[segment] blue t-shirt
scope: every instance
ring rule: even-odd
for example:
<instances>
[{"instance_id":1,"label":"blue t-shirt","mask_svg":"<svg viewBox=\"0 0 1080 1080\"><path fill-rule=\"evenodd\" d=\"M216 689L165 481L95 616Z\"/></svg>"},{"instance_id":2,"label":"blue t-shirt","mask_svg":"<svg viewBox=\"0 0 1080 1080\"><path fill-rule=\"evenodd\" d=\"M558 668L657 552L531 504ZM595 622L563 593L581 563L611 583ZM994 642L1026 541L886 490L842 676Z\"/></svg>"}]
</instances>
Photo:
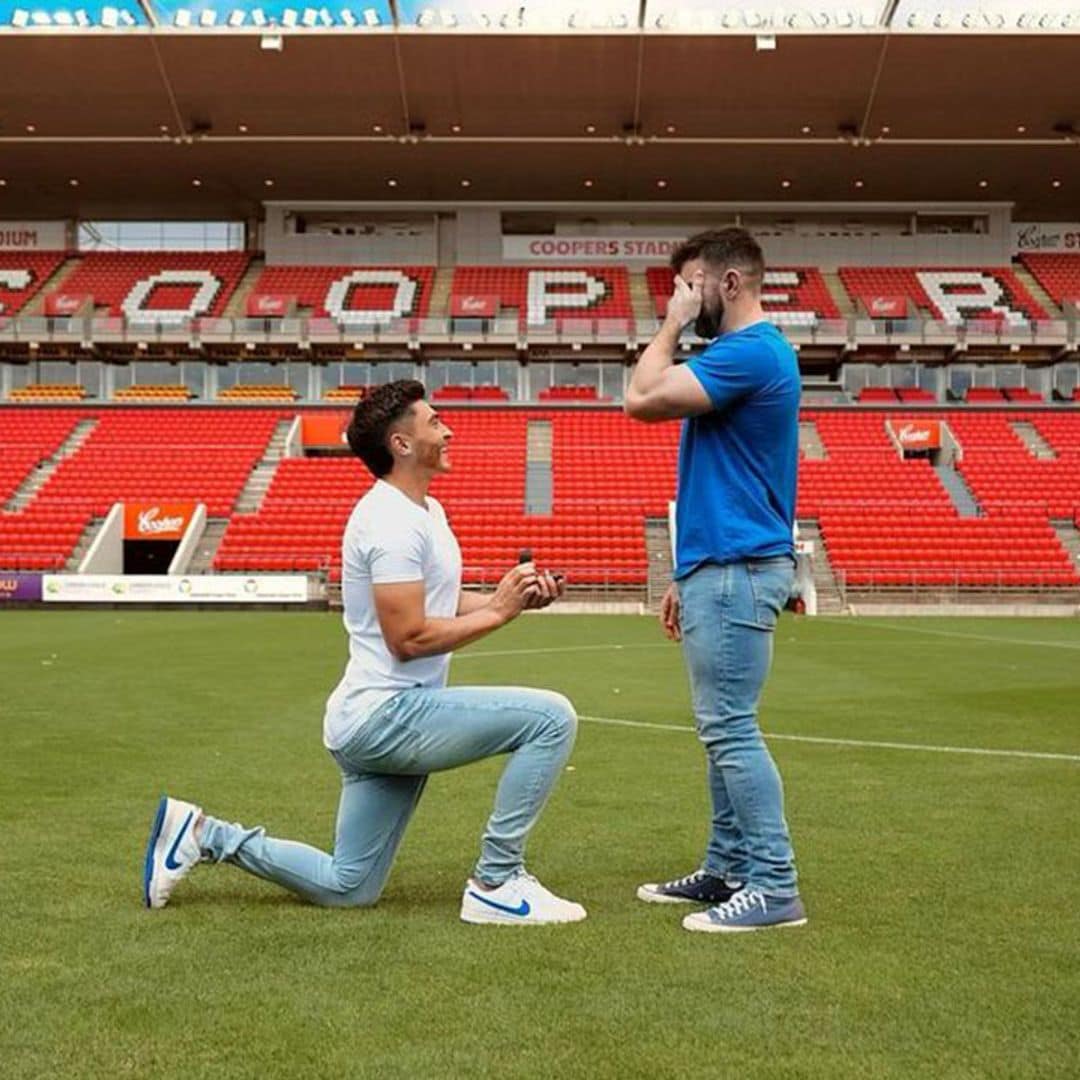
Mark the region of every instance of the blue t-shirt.
<instances>
[{"instance_id":1,"label":"blue t-shirt","mask_svg":"<svg viewBox=\"0 0 1080 1080\"><path fill-rule=\"evenodd\" d=\"M700 354L690 359L687 365L703 386L715 411L685 420L680 444L676 512L676 578L683 578L704 563L724 564L746 559L792 554L798 459L798 413L801 385L796 353L780 331L769 322L759 322L713 340Z\"/></svg>"}]
</instances>

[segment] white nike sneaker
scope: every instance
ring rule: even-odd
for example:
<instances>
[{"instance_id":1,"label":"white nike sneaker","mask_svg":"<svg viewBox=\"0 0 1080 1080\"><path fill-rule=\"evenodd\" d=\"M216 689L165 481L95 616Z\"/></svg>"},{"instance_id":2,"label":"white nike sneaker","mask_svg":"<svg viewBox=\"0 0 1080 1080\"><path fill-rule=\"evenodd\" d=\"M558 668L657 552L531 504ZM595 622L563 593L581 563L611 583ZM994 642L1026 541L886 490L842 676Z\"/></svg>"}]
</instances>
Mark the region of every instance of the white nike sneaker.
<instances>
[{"instance_id":1,"label":"white nike sneaker","mask_svg":"<svg viewBox=\"0 0 1080 1080\"><path fill-rule=\"evenodd\" d=\"M494 889L486 890L480 887L471 879L467 882L463 896L460 916L463 921L474 924L537 925L577 922L586 919L586 911L582 905L560 898L549 891L533 876L522 871Z\"/></svg>"},{"instance_id":2,"label":"white nike sneaker","mask_svg":"<svg viewBox=\"0 0 1080 1080\"><path fill-rule=\"evenodd\" d=\"M160 801L152 827L146 851L144 870L144 902L148 908L162 908L167 904L170 894L179 882L203 857L195 837L195 826L202 813L201 808L190 803L163 796Z\"/></svg>"}]
</instances>

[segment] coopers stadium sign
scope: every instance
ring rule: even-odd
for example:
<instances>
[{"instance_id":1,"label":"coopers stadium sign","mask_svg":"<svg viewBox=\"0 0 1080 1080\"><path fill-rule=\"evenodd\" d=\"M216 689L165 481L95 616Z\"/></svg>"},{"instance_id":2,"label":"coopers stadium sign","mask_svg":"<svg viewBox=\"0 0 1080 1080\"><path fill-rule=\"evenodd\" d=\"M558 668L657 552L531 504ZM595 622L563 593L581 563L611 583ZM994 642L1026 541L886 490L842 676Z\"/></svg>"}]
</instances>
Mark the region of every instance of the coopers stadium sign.
<instances>
[{"instance_id":1,"label":"coopers stadium sign","mask_svg":"<svg viewBox=\"0 0 1080 1080\"><path fill-rule=\"evenodd\" d=\"M662 264L666 262L683 238L672 237L614 236L575 236L523 235L503 237L503 259L510 261L632 261L636 260Z\"/></svg>"},{"instance_id":2,"label":"coopers stadium sign","mask_svg":"<svg viewBox=\"0 0 1080 1080\"><path fill-rule=\"evenodd\" d=\"M1080 223L1022 223L1013 225L1013 245L1014 253L1060 252L1080 254Z\"/></svg>"},{"instance_id":3,"label":"coopers stadium sign","mask_svg":"<svg viewBox=\"0 0 1080 1080\"><path fill-rule=\"evenodd\" d=\"M39 251L61 251L66 248L65 227L63 222L40 221L0 221L0 250Z\"/></svg>"}]
</instances>

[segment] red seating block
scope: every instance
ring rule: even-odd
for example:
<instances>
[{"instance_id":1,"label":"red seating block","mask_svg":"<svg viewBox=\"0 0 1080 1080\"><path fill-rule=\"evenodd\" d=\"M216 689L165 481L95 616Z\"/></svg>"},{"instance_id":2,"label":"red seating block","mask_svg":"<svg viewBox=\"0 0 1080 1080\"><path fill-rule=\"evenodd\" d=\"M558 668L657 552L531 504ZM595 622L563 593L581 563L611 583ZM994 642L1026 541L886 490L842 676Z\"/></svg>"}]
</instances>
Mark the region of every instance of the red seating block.
<instances>
[{"instance_id":1,"label":"red seating block","mask_svg":"<svg viewBox=\"0 0 1080 1080\"><path fill-rule=\"evenodd\" d=\"M345 325L369 325L385 323L395 319L427 317L436 268L429 266L389 266L305 265L301 266L268 266L261 273L252 291L252 296L293 296L301 307L308 308L315 317L329 317ZM273 317L281 312L268 312L266 317Z\"/></svg>"},{"instance_id":2,"label":"red seating block","mask_svg":"<svg viewBox=\"0 0 1080 1080\"><path fill-rule=\"evenodd\" d=\"M634 318L627 272L622 266L548 267L459 266L455 269L452 286L452 301L467 296L495 296L501 309L516 309L522 326L535 326L577 320L629 320Z\"/></svg>"},{"instance_id":3,"label":"red seating block","mask_svg":"<svg viewBox=\"0 0 1080 1080\"><path fill-rule=\"evenodd\" d=\"M868 312L874 311L874 300L884 297L903 296L929 312L937 320L955 325L967 320L1005 326L1023 326L1030 320L1044 320L1049 317L1009 267L956 268L884 267L841 267L839 273L842 282L853 300L861 301Z\"/></svg>"},{"instance_id":4,"label":"red seating block","mask_svg":"<svg viewBox=\"0 0 1080 1080\"><path fill-rule=\"evenodd\" d=\"M9 317L18 313L56 271L65 259L64 252L6 252L0 252L0 317Z\"/></svg>"},{"instance_id":5,"label":"red seating block","mask_svg":"<svg viewBox=\"0 0 1080 1080\"><path fill-rule=\"evenodd\" d=\"M93 252L83 255L81 264L64 280L64 293L91 295L96 307L107 314L123 316L133 321L156 321L174 323L198 316L220 316L248 266L251 257L245 252L208 252L128 251L122 252Z\"/></svg>"}]
</instances>

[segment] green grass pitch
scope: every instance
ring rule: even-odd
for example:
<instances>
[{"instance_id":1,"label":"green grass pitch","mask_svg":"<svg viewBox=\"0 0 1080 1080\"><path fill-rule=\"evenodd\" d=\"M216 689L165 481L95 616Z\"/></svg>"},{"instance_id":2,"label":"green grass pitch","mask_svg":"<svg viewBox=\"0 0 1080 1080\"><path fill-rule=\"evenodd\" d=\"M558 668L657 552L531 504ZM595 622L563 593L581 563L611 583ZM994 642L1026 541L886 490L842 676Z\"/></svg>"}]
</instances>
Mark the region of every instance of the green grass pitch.
<instances>
[{"instance_id":1,"label":"green grass pitch","mask_svg":"<svg viewBox=\"0 0 1080 1080\"><path fill-rule=\"evenodd\" d=\"M834 739L1046 753L1042 759L775 739L810 922L803 930L725 937L686 934L678 925L686 908L643 905L633 896L637 883L694 869L703 849L706 813L702 752L692 732L682 660L651 619L529 616L456 658L454 683L530 683L567 692L583 715L678 727L629 727L583 720L572 762L530 843L530 866L549 886L587 904L586 924L518 931L460 924L456 909L501 765L495 760L432 779L381 902L375 910L318 910L231 867L199 867L160 913L141 908L141 860L156 800L163 790L201 803L208 812L321 845L329 844L339 781L319 739L323 701L343 666L345 635L333 614L10 612L0 615L0 1076L14 1078L219 1077L1075 1077L1080 1071L1080 620L783 620L761 720L767 732Z\"/></svg>"}]
</instances>

